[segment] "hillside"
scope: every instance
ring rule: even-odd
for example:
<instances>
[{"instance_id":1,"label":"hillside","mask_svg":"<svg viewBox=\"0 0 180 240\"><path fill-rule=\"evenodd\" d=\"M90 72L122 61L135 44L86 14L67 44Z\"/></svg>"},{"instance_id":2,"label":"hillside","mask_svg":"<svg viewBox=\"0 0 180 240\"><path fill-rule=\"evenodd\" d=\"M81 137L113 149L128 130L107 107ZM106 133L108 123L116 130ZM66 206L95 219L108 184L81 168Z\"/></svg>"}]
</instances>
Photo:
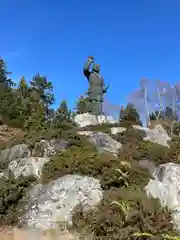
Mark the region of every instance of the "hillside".
<instances>
[{"instance_id":1,"label":"hillside","mask_svg":"<svg viewBox=\"0 0 180 240\"><path fill-rule=\"evenodd\" d=\"M125 130L125 122L113 124L102 124L94 126L78 127L54 133L47 131L43 133L29 134L22 138L17 137L15 143L11 143L11 148L6 148L1 151L1 167L2 177L0 182L1 186L1 191L0 195L1 203L1 225L3 229L5 226L28 227L39 227L44 231L53 228L59 229L64 228L75 235L82 236L82 239L90 239L90 235L94 239L154 239L164 239L163 235L175 236L179 233L174 230L170 213L168 209L162 207L158 201L147 196L146 192L144 188L152 177L152 172L161 164L172 162L179 164L179 138L174 136L172 140L167 142L171 147L164 146L150 141L143 140L146 134L142 127L133 127L127 122L128 127ZM116 128L121 133L112 134L112 128ZM86 133L91 131L94 135L82 136ZM56 223L50 223L54 220L54 216L56 219ZM48 211L47 213L46 204L48 205ZM96 138L96 142L91 140ZM62 208L62 204L67 206ZM37 207L36 211L32 210Z\"/></svg>"}]
</instances>

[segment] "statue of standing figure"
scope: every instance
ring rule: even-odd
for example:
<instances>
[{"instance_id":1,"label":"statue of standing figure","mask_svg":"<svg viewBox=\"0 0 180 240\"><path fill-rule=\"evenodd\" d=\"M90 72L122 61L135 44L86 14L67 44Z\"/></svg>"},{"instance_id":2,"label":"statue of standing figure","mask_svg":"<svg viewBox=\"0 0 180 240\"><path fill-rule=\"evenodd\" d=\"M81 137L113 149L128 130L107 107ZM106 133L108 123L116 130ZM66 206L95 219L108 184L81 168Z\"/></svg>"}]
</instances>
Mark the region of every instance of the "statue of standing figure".
<instances>
[{"instance_id":1,"label":"statue of standing figure","mask_svg":"<svg viewBox=\"0 0 180 240\"><path fill-rule=\"evenodd\" d=\"M94 58L90 56L87 60L84 66L83 71L84 69L84 74L88 80L89 84L89 87L87 95L88 95L88 112L94 115L103 115L103 96L107 91L108 87L105 87L103 78L100 74L100 65L94 63ZM90 71L90 68L92 63L93 63L92 67L92 71Z\"/></svg>"}]
</instances>

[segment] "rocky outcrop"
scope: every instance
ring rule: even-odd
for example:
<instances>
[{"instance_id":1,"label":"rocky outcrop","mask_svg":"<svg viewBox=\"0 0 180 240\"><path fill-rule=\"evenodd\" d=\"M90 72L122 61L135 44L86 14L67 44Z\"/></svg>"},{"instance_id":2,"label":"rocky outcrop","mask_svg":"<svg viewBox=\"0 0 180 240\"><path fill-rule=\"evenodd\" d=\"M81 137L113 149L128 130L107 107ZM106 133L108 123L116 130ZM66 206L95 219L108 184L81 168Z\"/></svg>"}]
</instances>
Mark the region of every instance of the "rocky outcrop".
<instances>
[{"instance_id":1,"label":"rocky outcrop","mask_svg":"<svg viewBox=\"0 0 180 240\"><path fill-rule=\"evenodd\" d=\"M88 137L90 142L95 145L97 149L100 153L104 152L108 152L114 155L116 155L122 148L122 144L119 142L111 138L108 134L100 132L84 131L79 131L78 134L83 135Z\"/></svg>"},{"instance_id":2,"label":"rocky outcrop","mask_svg":"<svg viewBox=\"0 0 180 240\"><path fill-rule=\"evenodd\" d=\"M38 179L39 179L41 175L42 169L45 163L47 163L50 159L47 157L40 157L42 158L34 157L28 157L26 158L22 158L11 161L8 166L8 170L10 170L13 174L15 178L15 179L22 175L23 176L25 177L30 176L34 176Z\"/></svg>"},{"instance_id":3,"label":"rocky outcrop","mask_svg":"<svg viewBox=\"0 0 180 240\"><path fill-rule=\"evenodd\" d=\"M60 222L72 223L72 217L73 211L77 205L81 204L84 211L85 211L95 206L101 201L103 194L99 180L93 178L93 177L74 175L67 175L44 185L40 184L32 186L24 199L26 203L25 209L25 213L22 217L21 222L26 227L44 230L57 227ZM43 166L49 161L51 156L55 155L57 152L66 150L69 146L67 142L61 139L48 141L44 140L36 143L32 152L26 144L21 144L1 151L0 157L0 161L8 161L7 170L1 173L0 176L8 176L7 172L11 171L16 179L21 175L26 176L32 175L40 179ZM156 168L154 163L145 159L138 162L140 167L148 171L154 179L151 179L145 189L147 195L155 198L159 198L162 204L168 207L172 211L172 215L175 228L180 229L180 188L178 184L180 180L180 165L169 163ZM95 146L99 152L107 152L116 156L122 148L122 144L114 139L106 133L90 131L78 131L79 135L87 136L88 140ZM154 142L168 147L168 141L171 139L161 125L157 125L154 129L145 128L138 126L133 126L134 128L145 132L145 136L144 140ZM112 135L126 131L126 128L118 127L114 127L110 129ZM94 116L91 115L92 118L89 117L89 125L94 125L104 122L103 118L95 121ZM79 126L85 126L83 122L79 121ZM79 117L79 119L86 115L88 119L88 114Z\"/></svg>"},{"instance_id":4,"label":"rocky outcrop","mask_svg":"<svg viewBox=\"0 0 180 240\"><path fill-rule=\"evenodd\" d=\"M111 134L113 135L127 131L126 130L126 128L124 127L112 127L111 130Z\"/></svg>"},{"instance_id":5,"label":"rocky outcrop","mask_svg":"<svg viewBox=\"0 0 180 240\"><path fill-rule=\"evenodd\" d=\"M151 174L149 175L153 177L154 172L156 168L156 164L152 161L146 160L148 159L142 159L144 160L139 160L138 163L139 167L147 171L149 172L147 173Z\"/></svg>"},{"instance_id":6,"label":"rocky outcrop","mask_svg":"<svg viewBox=\"0 0 180 240\"><path fill-rule=\"evenodd\" d=\"M144 139L145 141L149 140L147 141L153 141L151 142L157 143L163 146L170 147L168 143L171 139L164 128L160 125L156 125L153 129L146 132L146 137Z\"/></svg>"},{"instance_id":7,"label":"rocky outcrop","mask_svg":"<svg viewBox=\"0 0 180 240\"><path fill-rule=\"evenodd\" d=\"M165 163L167 164L163 164L156 168L153 174L154 179L151 179L148 184L145 188L145 190L148 196L159 199L162 205L167 207L171 210L172 214L172 217L174 228L180 230L180 166L179 164L169 163Z\"/></svg>"},{"instance_id":8,"label":"rocky outcrop","mask_svg":"<svg viewBox=\"0 0 180 240\"><path fill-rule=\"evenodd\" d=\"M67 142L68 141L66 141L62 139L53 139L49 141L45 140L41 140L40 142L36 143L34 148L32 152L32 156L45 157L49 157L55 155L57 152L66 150L69 146Z\"/></svg>"},{"instance_id":9,"label":"rocky outcrop","mask_svg":"<svg viewBox=\"0 0 180 240\"><path fill-rule=\"evenodd\" d=\"M145 136L143 140L146 141L151 141L151 142L159 144L163 146L170 147L168 143L171 139L167 132L166 131L161 125L157 125L152 129L150 129L148 128L135 125L133 125L134 128L142 131L145 131L146 136Z\"/></svg>"},{"instance_id":10,"label":"rocky outcrop","mask_svg":"<svg viewBox=\"0 0 180 240\"><path fill-rule=\"evenodd\" d=\"M24 144L18 144L20 145L16 145L11 148L8 148L1 151L0 156L0 161L2 161L2 160L10 162L10 161L21 158L30 157L31 155L31 153L29 149L28 145Z\"/></svg>"},{"instance_id":11,"label":"rocky outcrop","mask_svg":"<svg viewBox=\"0 0 180 240\"><path fill-rule=\"evenodd\" d=\"M28 176L32 175L39 179L40 178L42 169L45 163L49 161L51 156L55 155L58 151L63 151L68 148L68 144L66 141L59 139L54 139L49 141L43 140L35 144L35 146L31 153L30 149L29 149L28 145L24 144L20 144L4 150L0 152L0 161L7 163L7 168L3 170L0 174L0 177L8 177L8 172L11 171L15 178L17 178L21 175L25 177Z\"/></svg>"},{"instance_id":12,"label":"rocky outcrop","mask_svg":"<svg viewBox=\"0 0 180 240\"><path fill-rule=\"evenodd\" d=\"M74 209L77 205L81 204L84 210L85 211L90 209L100 202L102 198L102 191L99 180L97 180L91 177L86 177L75 175L67 175L46 185L42 185L40 184L33 187L28 193L26 197L27 202L26 211L25 215L22 217L21 222L26 226L33 228L44 230L57 227L58 222L66 222L71 225L72 221L72 214Z\"/></svg>"},{"instance_id":13,"label":"rocky outcrop","mask_svg":"<svg viewBox=\"0 0 180 240\"><path fill-rule=\"evenodd\" d=\"M103 116L98 116L92 115L88 113L83 113L85 114L79 114L74 117L74 122L80 127L85 127L91 125L96 125L104 123L108 123L113 124L118 122L112 118L114 117L110 116L106 116L102 115Z\"/></svg>"}]
</instances>

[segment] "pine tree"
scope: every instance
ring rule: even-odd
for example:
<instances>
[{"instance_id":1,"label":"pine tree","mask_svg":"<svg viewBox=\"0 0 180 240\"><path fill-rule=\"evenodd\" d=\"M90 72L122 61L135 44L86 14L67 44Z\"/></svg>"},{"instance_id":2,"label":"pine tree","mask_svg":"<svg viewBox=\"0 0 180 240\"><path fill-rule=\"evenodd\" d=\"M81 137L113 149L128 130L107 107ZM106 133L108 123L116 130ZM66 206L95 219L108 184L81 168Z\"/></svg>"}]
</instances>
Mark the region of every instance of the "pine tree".
<instances>
[{"instance_id":1,"label":"pine tree","mask_svg":"<svg viewBox=\"0 0 180 240\"><path fill-rule=\"evenodd\" d=\"M21 101L23 101L28 98L28 93L29 93L28 89L28 85L24 77L22 77L19 83L18 90Z\"/></svg>"},{"instance_id":2,"label":"pine tree","mask_svg":"<svg viewBox=\"0 0 180 240\"><path fill-rule=\"evenodd\" d=\"M57 109L55 113L54 126L56 128L72 128L73 122L72 124L71 116L71 112L68 107L67 103L64 99L63 102L62 100L58 109Z\"/></svg>"},{"instance_id":3,"label":"pine tree","mask_svg":"<svg viewBox=\"0 0 180 240\"><path fill-rule=\"evenodd\" d=\"M32 89L36 89L39 92L40 98L43 101L44 105L48 107L54 103L54 99L53 88L52 82L48 81L46 77L42 76L39 73L34 76L32 82L31 80L31 85Z\"/></svg>"},{"instance_id":4,"label":"pine tree","mask_svg":"<svg viewBox=\"0 0 180 240\"><path fill-rule=\"evenodd\" d=\"M29 90L28 85L24 77L22 77L20 81L16 92L17 92L17 100L19 108L20 115L25 117L28 113L28 105L30 100L29 95Z\"/></svg>"},{"instance_id":5,"label":"pine tree","mask_svg":"<svg viewBox=\"0 0 180 240\"><path fill-rule=\"evenodd\" d=\"M54 99L53 88L52 82L48 81L46 77L42 76L38 73L33 78L31 82L31 87L30 92L31 90L31 95L33 95L33 99L36 99L36 102L41 101L44 106L44 112L46 119L46 121L49 121L51 117L51 111L50 106L54 103Z\"/></svg>"},{"instance_id":6,"label":"pine tree","mask_svg":"<svg viewBox=\"0 0 180 240\"><path fill-rule=\"evenodd\" d=\"M89 105L88 102L89 104L88 99L89 98L82 96L78 99L76 107L76 113L79 114L87 113L89 109L88 108Z\"/></svg>"},{"instance_id":7,"label":"pine tree","mask_svg":"<svg viewBox=\"0 0 180 240\"><path fill-rule=\"evenodd\" d=\"M5 63L3 59L1 57L0 60L0 117L3 122L4 122L4 119L9 119L12 117L9 115L13 114L14 108L14 96L12 90L12 86L14 86L14 84L10 78L9 77L9 76L11 73L7 71Z\"/></svg>"},{"instance_id":8,"label":"pine tree","mask_svg":"<svg viewBox=\"0 0 180 240\"><path fill-rule=\"evenodd\" d=\"M0 59L0 90L3 91L1 90L6 91L10 89L8 88L11 88L14 84L10 78L9 79L9 75L12 73L8 72L7 72L5 63L3 59L1 57Z\"/></svg>"},{"instance_id":9,"label":"pine tree","mask_svg":"<svg viewBox=\"0 0 180 240\"><path fill-rule=\"evenodd\" d=\"M141 120L140 122L140 117L135 107L132 103L128 103L125 109L121 109L120 118L120 122L121 124L130 125L134 124L134 125L138 124L136 125L142 125Z\"/></svg>"},{"instance_id":10,"label":"pine tree","mask_svg":"<svg viewBox=\"0 0 180 240\"><path fill-rule=\"evenodd\" d=\"M17 126L22 127L23 127L25 122L27 119L29 114L28 109L29 98L28 91L28 86L24 77L22 77L18 85L17 89L13 89L13 93L14 101L13 105L14 110L12 115L11 113L11 121L13 120Z\"/></svg>"},{"instance_id":11,"label":"pine tree","mask_svg":"<svg viewBox=\"0 0 180 240\"><path fill-rule=\"evenodd\" d=\"M68 106L66 100L62 100L64 101L61 101L59 108L57 110L57 114L64 120L69 120L70 116L70 112L68 108Z\"/></svg>"},{"instance_id":12,"label":"pine tree","mask_svg":"<svg viewBox=\"0 0 180 240\"><path fill-rule=\"evenodd\" d=\"M47 122L44 115L44 107L42 103L41 103L38 105L36 105L36 107L32 110L31 115L28 115L27 119L24 125L24 126L27 130L35 132L43 130L47 127ZM37 106L38 106L38 108L37 107Z\"/></svg>"}]
</instances>

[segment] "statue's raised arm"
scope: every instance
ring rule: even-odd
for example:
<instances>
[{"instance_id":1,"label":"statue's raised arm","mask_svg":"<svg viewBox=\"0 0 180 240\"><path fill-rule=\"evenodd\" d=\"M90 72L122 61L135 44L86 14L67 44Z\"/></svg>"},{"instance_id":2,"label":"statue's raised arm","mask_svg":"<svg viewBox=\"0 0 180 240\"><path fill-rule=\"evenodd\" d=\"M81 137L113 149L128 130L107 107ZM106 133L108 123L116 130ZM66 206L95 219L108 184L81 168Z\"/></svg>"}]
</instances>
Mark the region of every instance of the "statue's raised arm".
<instances>
[{"instance_id":1,"label":"statue's raised arm","mask_svg":"<svg viewBox=\"0 0 180 240\"><path fill-rule=\"evenodd\" d=\"M94 58L91 56L90 55L85 63L83 70L84 74L88 79L89 81L89 77L91 72L90 71L90 67L93 62L94 62Z\"/></svg>"}]
</instances>

